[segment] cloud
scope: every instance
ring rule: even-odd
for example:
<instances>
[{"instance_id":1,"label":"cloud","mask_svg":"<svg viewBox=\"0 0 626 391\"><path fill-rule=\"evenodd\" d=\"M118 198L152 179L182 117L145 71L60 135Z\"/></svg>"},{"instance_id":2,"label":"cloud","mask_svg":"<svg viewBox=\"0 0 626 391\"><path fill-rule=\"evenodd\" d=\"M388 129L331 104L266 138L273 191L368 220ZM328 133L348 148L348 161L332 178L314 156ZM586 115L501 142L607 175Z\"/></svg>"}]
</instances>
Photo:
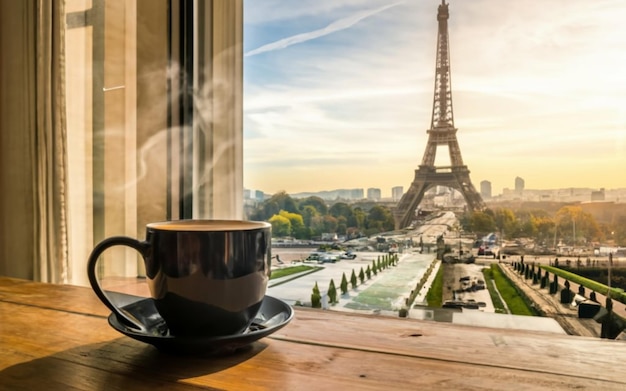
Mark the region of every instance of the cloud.
<instances>
[{"instance_id":1,"label":"cloud","mask_svg":"<svg viewBox=\"0 0 626 391\"><path fill-rule=\"evenodd\" d=\"M247 57L263 53L286 48L290 46L308 41L334 33L351 27L363 20L402 3L398 2L393 4L387 5L374 9L361 11L347 17L339 19L320 29L294 35L262 46L256 49L251 50L243 55Z\"/></svg>"}]
</instances>

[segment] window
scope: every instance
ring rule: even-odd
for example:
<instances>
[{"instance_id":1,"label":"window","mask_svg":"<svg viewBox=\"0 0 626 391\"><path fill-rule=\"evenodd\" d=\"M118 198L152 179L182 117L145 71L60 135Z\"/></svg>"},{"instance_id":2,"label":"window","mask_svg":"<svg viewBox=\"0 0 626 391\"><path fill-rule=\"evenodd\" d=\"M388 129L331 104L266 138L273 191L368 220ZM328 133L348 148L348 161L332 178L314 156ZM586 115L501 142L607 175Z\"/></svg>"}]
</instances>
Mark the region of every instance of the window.
<instances>
[{"instance_id":1,"label":"window","mask_svg":"<svg viewBox=\"0 0 626 391\"><path fill-rule=\"evenodd\" d=\"M31 151L39 152L35 143L40 126L29 122L39 108L22 102L24 107L32 107L32 112L14 112L13 119L3 116L11 110L9 93L2 95L3 125L31 130L34 136L2 130L2 151L21 148L25 154L14 175L12 169L20 155L16 152L2 161L2 188L23 178L25 185L2 197L3 230L11 230L9 213L20 215L15 200L24 200L22 207L35 222L13 231L19 239L14 250L3 241L0 246L4 248L0 273L20 277L87 285L85 266L92 247L107 236L120 235L143 238L145 223L169 219L196 218L242 218L243 208L242 161L242 2L238 0L66 0L51 2L43 1L24 4L2 4L3 58L11 58L12 51L28 56L28 43L39 50L40 46L60 55L58 62L27 58L30 62L23 65L4 60L2 78L40 82L27 66L45 66L51 63L65 66L49 84L55 92L55 79L62 85L64 109L52 114L65 118L65 125L49 127L67 140L56 144L64 150L54 152L67 158L60 178L37 174L38 161L32 162ZM53 241L62 242L66 249L63 262L56 255L22 250L47 228L48 218L31 205L48 198L48 194L60 194L63 206L55 205L53 210L63 210L65 223ZM135 262L138 254L122 249L111 249L100 263L100 277L137 276L143 273L143 262ZM37 269L48 263L66 262L62 272L39 277ZM14 268L11 259L35 259L34 265ZM46 181L65 184L62 192L56 192L45 187ZM25 38L9 46L8 32ZM32 93L24 94L24 99L36 99L39 95L37 83ZM27 31L34 26L43 32L31 39ZM59 40L50 44L49 30L59 34ZM17 82L2 86L17 92L21 85Z\"/></svg>"},{"instance_id":2,"label":"window","mask_svg":"<svg viewBox=\"0 0 626 391\"><path fill-rule=\"evenodd\" d=\"M122 234L133 237L143 237L144 224L154 221L188 218L241 218L242 205L242 195L241 172L241 37L241 2L179 0L175 1L94 1L67 0L68 30L66 40L69 61L66 69L68 89L68 126L70 202L75 213L71 221L71 259L84 260L94 244L106 237ZM143 262L131 262L138 255L132 250L112 249L101 262L101 276L134 276L143 274ZM85 284L84 262L73 262L75 282Z\"/></svg>"}]
</instances>

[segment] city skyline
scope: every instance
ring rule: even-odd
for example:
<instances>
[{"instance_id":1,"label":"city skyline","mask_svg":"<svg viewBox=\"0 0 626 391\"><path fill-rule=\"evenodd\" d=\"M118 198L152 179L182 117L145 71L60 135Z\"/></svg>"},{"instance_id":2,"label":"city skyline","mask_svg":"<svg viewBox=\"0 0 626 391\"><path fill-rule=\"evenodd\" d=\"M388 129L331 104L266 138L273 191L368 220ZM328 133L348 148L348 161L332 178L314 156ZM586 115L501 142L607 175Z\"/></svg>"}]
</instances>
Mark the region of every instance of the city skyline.
<instances>
[{"instance_id":1,"label":"city skyline","mask_svg":"<svg viewBox=\"0 0 626 391\"><path fill-rule=\"evenodd\" d=\"M280 0L256 2L246 0L244 16L244 187L271 193L282 191L296 193L345 188L381 188L383 197L390 197L392 186L408 188L424 153L432 109L438 0L390 3L377 0L302 1L297 4ZM626 74L611 71L610 64L626 63L626 34L616 34L626 11L626 4L616 1L509 1L505 7L497 0L460 1L449 0L452 89L455 120L462 155L476 189L483 180L491 181L494 195L514 186L514 177L524 178L526 189L551 189L576 187L601 188L626 188L626 174L618 169L626 166ZM436 165L449 165L448 151L438 148Z\"/></svg>"}]
</instances>

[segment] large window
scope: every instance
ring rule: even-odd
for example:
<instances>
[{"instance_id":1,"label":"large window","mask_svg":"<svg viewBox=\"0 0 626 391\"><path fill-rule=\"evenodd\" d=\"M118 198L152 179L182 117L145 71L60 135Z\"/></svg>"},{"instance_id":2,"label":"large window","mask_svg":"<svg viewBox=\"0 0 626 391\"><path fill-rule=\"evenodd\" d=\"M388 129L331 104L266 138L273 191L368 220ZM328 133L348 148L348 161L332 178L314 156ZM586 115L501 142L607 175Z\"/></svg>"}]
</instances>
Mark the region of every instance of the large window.
<instances>
[{"instance_id":1,"label":"large window","mask_svg":"<svg viewBox=\"0 0 626 391\"><path fill-rule=\"evenodd\" d=\"M243 200L242 178L241 81L242 6L240 1L206 0L134 0L130 1L94 0L66 0L66 53L68 174L69 182L71 283L86 284L85 265L88 254L95 244L107 236L120 235L142 238L145 224L154 221L188 218L241 218ZM113 248L100 263L100 278L107 279L141 276L144 268L134 251Z\"/></svg>"}]
</instances>

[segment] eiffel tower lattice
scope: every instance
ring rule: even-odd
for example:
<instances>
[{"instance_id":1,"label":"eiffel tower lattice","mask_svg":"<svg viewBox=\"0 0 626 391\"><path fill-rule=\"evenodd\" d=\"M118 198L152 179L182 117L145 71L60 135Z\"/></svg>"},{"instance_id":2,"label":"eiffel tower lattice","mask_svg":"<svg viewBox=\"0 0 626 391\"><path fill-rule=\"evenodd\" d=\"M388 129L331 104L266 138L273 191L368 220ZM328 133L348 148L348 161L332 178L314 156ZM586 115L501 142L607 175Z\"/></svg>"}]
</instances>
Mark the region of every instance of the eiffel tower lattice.
<instances>
[{"instance_id":1,"label":"eiffel tower lattice","mask_svg":"<svg viewBox=\"0 0 626 391\"><path fill-rule=\"evenodd\" d=\"M410 187L393 210L396 229L404 228L410 225L415 218L415 212L423 198L426 191L435 186L444 186L458 190L463 196L470 210L481 210L485 208L483 200L472 184L467 166L463 164L460 148L456 136L457 130L454 125L450 75L449 41L448 36L448 20L449 16L448 5L443 1L438 7L437 19L438 23L437 54L436 61L435 86L431 127L427 132L429 137L421 165L415 171L415 177ZM435 166L436 151L439 145L447 145L450 157L450 166Z\"/></svg>"}]
</instances>

